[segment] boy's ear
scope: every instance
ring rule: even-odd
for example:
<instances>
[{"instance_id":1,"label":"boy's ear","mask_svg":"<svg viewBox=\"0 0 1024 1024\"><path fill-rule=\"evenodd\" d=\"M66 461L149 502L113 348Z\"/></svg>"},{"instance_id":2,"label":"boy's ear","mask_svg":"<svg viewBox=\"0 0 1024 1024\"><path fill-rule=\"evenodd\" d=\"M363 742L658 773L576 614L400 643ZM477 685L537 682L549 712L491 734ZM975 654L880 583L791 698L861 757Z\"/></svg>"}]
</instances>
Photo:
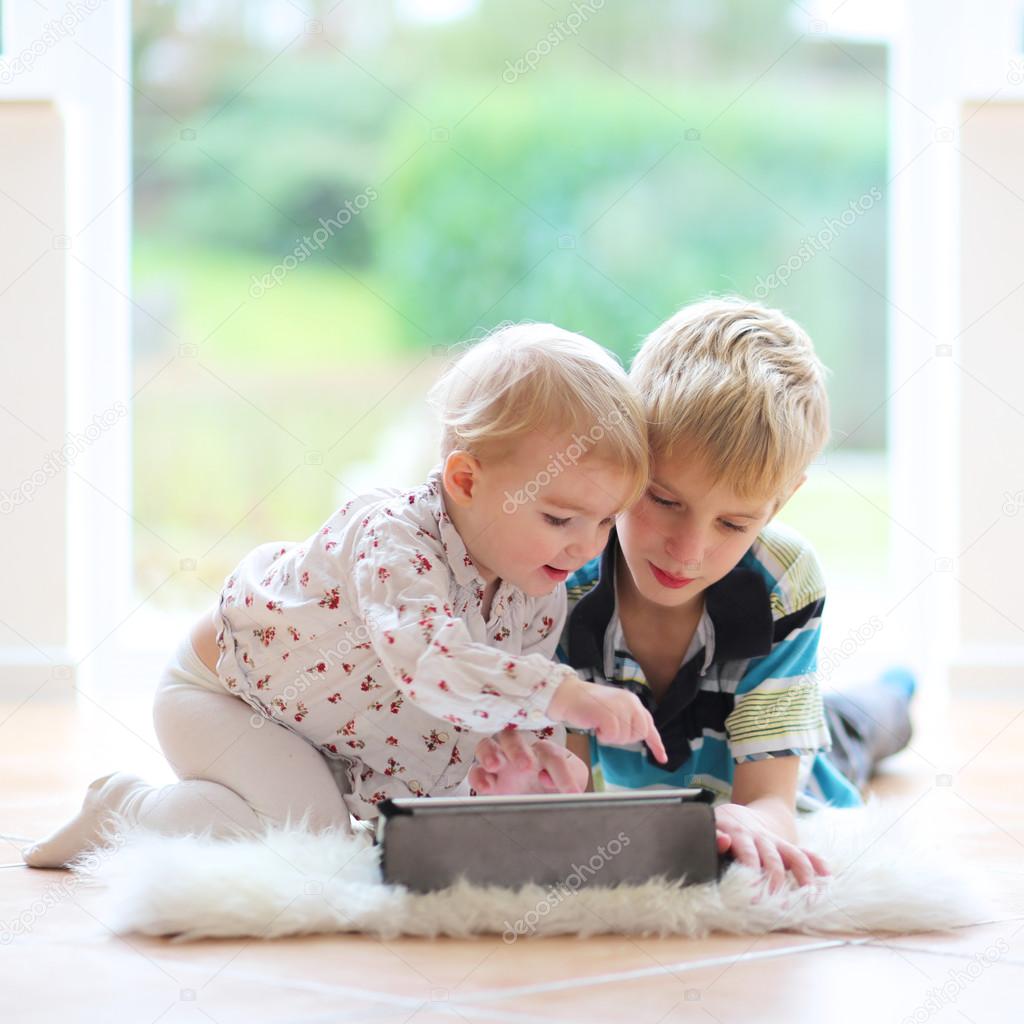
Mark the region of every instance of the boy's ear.
<instances>
[{"instance_id":1,"label":"boy's ear","mask_svg":"<svg viewBox=\"0 0 1024 1024\"><path fill-rule=\"evenodd\" d=\"M807 479L807 474L803 473L798 480L787 493L784 493L777 503L776 507L766 522L770 522L800 488Z\"/></svg>"},{"instance_id":2,"label":"boy's ear","mask_svg":"<svg viewBox=\"0 0 1024 1024\"><path fill-rule=\"evenodd\" d=\"M460 449L450 452L445 461L442 479L447 496L459 506L468 506L472 501L474 492L482 469L479 462L470 452Z\"/></svg>"}]
</instances>

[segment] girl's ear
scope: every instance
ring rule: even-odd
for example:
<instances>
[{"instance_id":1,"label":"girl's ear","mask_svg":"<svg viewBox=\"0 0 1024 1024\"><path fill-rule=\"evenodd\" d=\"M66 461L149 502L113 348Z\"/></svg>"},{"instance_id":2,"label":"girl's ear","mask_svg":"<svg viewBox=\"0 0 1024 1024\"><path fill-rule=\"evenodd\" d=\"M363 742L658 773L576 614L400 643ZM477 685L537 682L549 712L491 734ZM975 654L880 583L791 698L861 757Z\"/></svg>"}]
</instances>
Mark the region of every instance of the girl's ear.
<instances>
[{"instance_id":1,"label":"girl's ear","mask_svg":"<svg viewBox=\"0 0 1024 1024\"><path fill-rule=\"evenodd\" d=\"M481 472L480 462L468 451L458 449L450 452L445 461L442 479L446 494L456 505L468 506L472 501Z\"/></svg>"}]
</instances>

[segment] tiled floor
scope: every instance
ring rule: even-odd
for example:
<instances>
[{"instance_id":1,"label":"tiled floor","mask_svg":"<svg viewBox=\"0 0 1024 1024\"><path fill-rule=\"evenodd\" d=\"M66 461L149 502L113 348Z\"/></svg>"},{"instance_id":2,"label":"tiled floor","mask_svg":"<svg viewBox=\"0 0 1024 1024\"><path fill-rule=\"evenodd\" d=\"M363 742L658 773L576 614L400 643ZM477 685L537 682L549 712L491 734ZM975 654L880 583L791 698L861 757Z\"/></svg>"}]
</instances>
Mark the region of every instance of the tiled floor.
<instances>
[{"instance_id":1,"label":"tiled floor","mask_svg":"<svg viewBox=\"0 0 1024 1024\"><path fill-rule=\"evenodd\" d=\"M184 944L135 936L117 937L86 906L68 873L32 871L18 864L18 841L0 840L0 889L0 1020L157 1023L305 1022L628 1021L632 1024L672 1024L685 1021L891 1022L916 1021L996 1022L1024 1020L1024 804L1017 785L1024 772L1024 695L1019 702L963 699L950 704L937 697L919 703L913 749L892 760L875 784L880 793L914 799L953 821L958 840L948 856L968 858L1000 888L1000 919L947 934L822 938L781 932L764 937L713 936L701 941L623 937L533 940L506 944L499 939L384 942L352 936L310 937L278 941L212 941ZM0 707L0 832L22 837L39 836L77 806L86 781L118 766L169 781L152 738L146 696L129 693L110 699Z\"/></svg>"}]
</instances>

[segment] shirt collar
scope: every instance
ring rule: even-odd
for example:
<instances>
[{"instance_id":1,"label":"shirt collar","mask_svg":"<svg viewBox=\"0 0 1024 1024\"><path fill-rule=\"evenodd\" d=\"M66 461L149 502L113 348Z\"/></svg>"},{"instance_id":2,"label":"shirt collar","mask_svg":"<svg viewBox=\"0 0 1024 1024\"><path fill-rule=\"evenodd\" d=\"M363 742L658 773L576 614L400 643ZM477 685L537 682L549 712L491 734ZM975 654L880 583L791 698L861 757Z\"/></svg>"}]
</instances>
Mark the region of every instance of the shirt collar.
<instances>
[{"instance_id":1,"label":"shirt collar","mask_svg":"<svg viewBox=\"0 0 1024 1024\"><path fill-rule=\"evenodd\" d=\"M667 764L658 764L649 749L645 755L647 762L669 773L676 771L692 757L691 739L701 734L695 713L696 697L700 690L700 677L711 663L758 656L771 650L774 629L768 589L762 575L740 564L705 591L704 609L699 628L704 635L704 666L698 674L697 651L678 670L672 684L655 707L650 687L636 680L618 678L618 659L614 656L607 667L604 658L605 638L614 615L619 633L614 587L615 569L619 547L614 531L602 556L598 581L573 609L569 624L567 658L575 669L589 669L593 681L610 683L630 690L652 714L668 756ZM615 677L608 681L606 672L611 671Z\"/></svg>"},{"instance_id":2,"label":"shirt collar","mask_svg":"<svg viewBox=\"0 0 1024 1024\"><path fill-rule=\"evenodd\" d=\"M614 528L600 560L598 581L576 604L571 613L567 629L568 650L567 654L569 662L574 668L592 669L595 679L605 679L604 641L608 626L615 612L616 604L614 584L614 570L618 546Z\"/></svg>"},{"instance_id":3,"label":"shirt collar","mask_svg":"<svg viewBox=\"0 0 1024 1024\"><path fill-rule=\"evenodd\" d=\"M482 588L484 583L464 543L447 510L447 502L442 481L443 471L443 463L438 463L430 472L427 479L427 492L431 499L431 510L437 521L441 542L453 575L459 585L469 586L475 582Z\"/></svg>"},{"instance_id":4,"label":"shirt collar","mask_svg":"<svg viewBox=\"0 0 1024 1024\"><path fill-rule=\"evenodd\" d=\"M715 662L720 664L735 659L747 659L770 653L773 641L773 619L768 588L763 576L755 570L745 567L742 561L724 577L706 589L702 621L706 637L704 668ZM569 659L572 666L590 668L604 677L604 647L606 631L613 618L618 618L614 580L619 544L614 529L601 557L598 581L573 609L568 629Z\"/></svg>"}]
</instances>

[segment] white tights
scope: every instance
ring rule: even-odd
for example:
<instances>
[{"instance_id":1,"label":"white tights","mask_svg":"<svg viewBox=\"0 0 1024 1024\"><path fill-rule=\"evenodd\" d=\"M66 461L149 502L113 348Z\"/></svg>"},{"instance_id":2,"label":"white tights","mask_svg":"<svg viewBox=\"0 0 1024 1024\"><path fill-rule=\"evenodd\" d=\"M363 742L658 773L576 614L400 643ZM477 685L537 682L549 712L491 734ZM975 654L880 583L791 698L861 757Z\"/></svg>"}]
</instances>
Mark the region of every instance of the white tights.
<instances>
[{"instance_id":1,"label":"white tights","mask_svg":"<svg viewBox=\"0 0 1024 1024\"><path fill-rule=\"evenodd\" d=\"M259 834L265 826L296 823L305 816L308 828L352 827L343 796L348 787L343 763L326 758L304 738L261 716L240 698L229 693L197 656L187 635L166 667L155 694L153 717L157 738L170 765L181 782L161 787L151 786L134 776L119 772L95 781L89 788L82 811L58 831L23 852L25 861L35 867L60 867L98 843L101 830L115 811L130 824L168 835L208 833L218 837Z\"/></svg>"}]
</instances>

